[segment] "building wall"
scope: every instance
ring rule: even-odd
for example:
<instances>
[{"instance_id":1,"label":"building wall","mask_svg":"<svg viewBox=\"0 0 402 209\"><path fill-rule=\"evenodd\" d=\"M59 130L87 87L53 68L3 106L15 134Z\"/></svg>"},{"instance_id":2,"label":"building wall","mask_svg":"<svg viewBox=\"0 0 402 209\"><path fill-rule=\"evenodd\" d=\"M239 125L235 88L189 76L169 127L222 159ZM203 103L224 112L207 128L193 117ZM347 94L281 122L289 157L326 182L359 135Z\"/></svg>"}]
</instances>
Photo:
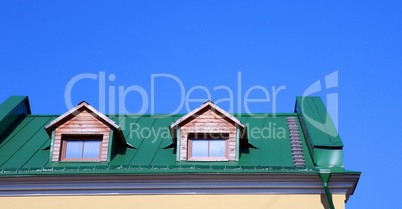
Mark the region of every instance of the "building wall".
<instances>
[{"instance_id":1,"label":"building wall","mask_svg":"<svg viewBox=\"0 0 402 209\"><path fill-rule=\"evenodd\" d=\"M69 209L73 208L78 209L85 209L94 208L98 209L109 208L127 209L131 208L142 209L190 209L210 209L217 208L221 209L225 208L236 209L247 209L251 208L256 209L266 209L270 208L279 209L325 209L329 208L326 203L326 199L324 195L317 194L297 195L277 195L272 194L268 195L135 195L113 196L57 196L13 197L0 197L1 208L26 209L24 208L37 209ZM333 201L336 209L344 209L345 195L339 194L333 194Z\"/></svg>"}]
</instances>

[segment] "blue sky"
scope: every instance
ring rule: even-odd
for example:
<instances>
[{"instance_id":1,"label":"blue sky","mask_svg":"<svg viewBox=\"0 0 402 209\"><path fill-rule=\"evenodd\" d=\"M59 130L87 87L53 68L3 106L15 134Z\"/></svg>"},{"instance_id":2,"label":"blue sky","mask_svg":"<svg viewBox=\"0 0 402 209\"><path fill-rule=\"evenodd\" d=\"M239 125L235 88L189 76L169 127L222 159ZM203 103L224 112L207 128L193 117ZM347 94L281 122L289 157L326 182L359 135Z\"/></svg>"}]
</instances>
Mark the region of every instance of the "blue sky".
<instances>
[{"instance_id":1,"label":"blue sky","mask_svg":"<svg viewBox=\"0 0 402 209\"><path fill-rule=\"evenodd\" d=\"M319 80L323 90L312 95L321 96L325 103L327 94L338 93L339 131L344 143L346 168L363 172L356 191L347 204L347 208L394 208L401 193L398 189L402 184L399 180L401 138L399 133L401 125L401 107L402 29L401 1L240 1L121 1L117 2L95 1L2 1L0 8L0 103L12 95L29 95L33 114L63 114L67 109L65 95L67 86L73 78L94 77L78 80L73 86L69 97L74 105L84 100L99 109L105 95L105 113L126 111L132 113L141 112L170 113L177 109L182 113L188 112L185 105L181 106L182 96L194 99L206 99L208 91L213 101L230 97L229 88L233 94L233 112L245 112L244 99L248 90L258 85L260 89L249 91L249 98L262 99L267 91L271 101L250 104L247 109L252 112L273 112L275 104L276 112L293 112L295 97L303 94L308 87ZM325 89L325 76L338 72L338 82L335 88ZM105 93L99 94L99 83L104 74ZM281 88L274 103L272 88ZM230 102L223 102L219 105L228 111L231 107ZM200 103L190 103L189 109L197 107Z\"/></svg>"}]
</instances>

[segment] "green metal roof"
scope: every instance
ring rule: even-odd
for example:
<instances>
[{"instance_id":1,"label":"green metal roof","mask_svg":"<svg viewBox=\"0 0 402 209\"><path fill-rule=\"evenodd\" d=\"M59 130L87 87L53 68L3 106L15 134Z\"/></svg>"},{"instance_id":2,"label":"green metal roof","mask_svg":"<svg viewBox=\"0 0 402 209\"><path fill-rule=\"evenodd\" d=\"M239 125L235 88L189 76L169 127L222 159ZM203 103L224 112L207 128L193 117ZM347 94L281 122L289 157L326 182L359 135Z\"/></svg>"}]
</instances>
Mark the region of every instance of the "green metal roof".
<instances>
[{"instance_id":1,"label":"green metal roof","mask_svg":"<svg viewBox=\"0 0 402 209\"><path fill-rule=\"evenodd\" d=\"M239 161L219 162L196 162L176 161L176 149L168 147L173 141L169 131L169 126L183 115L119 115L107 116L120 126L127 142L136 148L123 148L108 162L49 162L50 152L49 148L51 140L44 127L59 116L57 115L33 115L28 111L23 112L12 122L9 116L16 108L29 110L29 104L26 97L9 97L14 101L13 108L3 108L4 104L11 102L7 100L0 107L0 125L7 124L7 129L0 130L0 175L74 174L91 173L95 174L108 173L154 174L163 173L250 173L259 172L316 174L322 168L331 169L332 172L346 172L343 167L342 146L339 136L330 136L324 132L320 133L305 118L307 113L298 111L294 113L282 114L259 114L255 115L241 114L233 115L247 127L248 141L253 147L241 147ZM305 159L306 167L300 168L294 166L290 141L290 134L287 124L287 117L296 117ZM334 149L337 153L336 164L331 164ZM319 110L324 112L314 111L318 114L328 114L320 105ZM256 134L255 130L265 130L263 138L260 134ZM303 102L298 98L297 103ZM282 130L284 134L277 134ZM325 147L321 145L327 145L333 147Z\"/></svg>"}]
</instances>

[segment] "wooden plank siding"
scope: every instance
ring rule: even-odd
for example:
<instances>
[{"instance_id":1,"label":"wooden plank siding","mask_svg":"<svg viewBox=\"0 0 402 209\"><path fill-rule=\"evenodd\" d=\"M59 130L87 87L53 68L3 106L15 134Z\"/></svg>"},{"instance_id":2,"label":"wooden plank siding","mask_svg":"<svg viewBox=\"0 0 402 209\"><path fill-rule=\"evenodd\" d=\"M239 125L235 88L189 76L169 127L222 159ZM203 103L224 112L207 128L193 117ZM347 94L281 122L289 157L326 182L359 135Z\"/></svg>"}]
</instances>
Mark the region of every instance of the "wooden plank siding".
<instances>
[{"instance_id":1,"label":"wooden plank siding","mask_svg":"<svg viewBox=\"0 0 402 209\"><path fill-rule=\"evenodd\" d=\"M191 119L185 124L181 127L180 148L180 160L184 161L188 159L188 145L189 135L194 134L203 134L201 133L210 134L217 134L221 133L227 135L229 135L227 145L227 157L229 161L236 161L236 127L233 121L228 120L224 118L224 116L219 115L215 112L209 109L195 117Z\"/></svg>"},{"instance_id":2,"label":"wooden plank siding","mask_svg":"<svg viewBox=\"0 0 402 209\"><path fill-rule=\"evenodd\" d=\"M110 132L111 128L107 125L95 117L90 113L85 110L56 128L55 131L54 147L53 150L52 161L56 162L60 160L61 149L62 139L62 134L75 134L80 135L78 134L89 135L103 135L101 146L100 161L107 161L108 157L109 142Z\"/></svg>"}]
</instances>

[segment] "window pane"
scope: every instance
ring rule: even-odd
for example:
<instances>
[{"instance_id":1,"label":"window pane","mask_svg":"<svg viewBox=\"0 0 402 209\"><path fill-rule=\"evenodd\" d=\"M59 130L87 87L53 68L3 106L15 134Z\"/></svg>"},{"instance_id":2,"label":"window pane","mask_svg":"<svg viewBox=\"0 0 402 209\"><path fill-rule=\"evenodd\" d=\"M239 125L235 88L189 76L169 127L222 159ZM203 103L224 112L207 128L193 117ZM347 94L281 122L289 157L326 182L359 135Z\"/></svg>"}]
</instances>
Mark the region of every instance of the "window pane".
<instances>
[{"instance_id":1,"label":"window pane","mask_svg":"<svg viewBox=\"0 0 402 209\"><path fill-rule=\"evenodd\" d=\"M83 143L82 141L67 141L66 144L66 158L81 158L82 153Z\"/></svg>"},{"instance_id":2,"label":"window pane","mask_svg":"<svg viewBox=\"0 0 402 209\"><path fill-rule=\"evenodd\" d=\"M226 144L225 140L210 140L210 157L225 157L226 153Z\"/></svg>"},{"instance_id":3,"label":"window pane","mask_svg":"<svg viewBox=\"0 0 402 209\"><path fill-rule=\"evenodd\" d=\"M97 158L99 157L100 147L100 141L85 141L84 144L84 151L83 158Z\"/></svg>"},{"instance_id":4,"label":"window pane","mask_svg":"<svg viewBox=\"0 0 402 209\"><path fill-rule=\"evenodd\" d=\"M192 157L208 157L208 140L192 140Z\"/></svg>"}]
</instances>

